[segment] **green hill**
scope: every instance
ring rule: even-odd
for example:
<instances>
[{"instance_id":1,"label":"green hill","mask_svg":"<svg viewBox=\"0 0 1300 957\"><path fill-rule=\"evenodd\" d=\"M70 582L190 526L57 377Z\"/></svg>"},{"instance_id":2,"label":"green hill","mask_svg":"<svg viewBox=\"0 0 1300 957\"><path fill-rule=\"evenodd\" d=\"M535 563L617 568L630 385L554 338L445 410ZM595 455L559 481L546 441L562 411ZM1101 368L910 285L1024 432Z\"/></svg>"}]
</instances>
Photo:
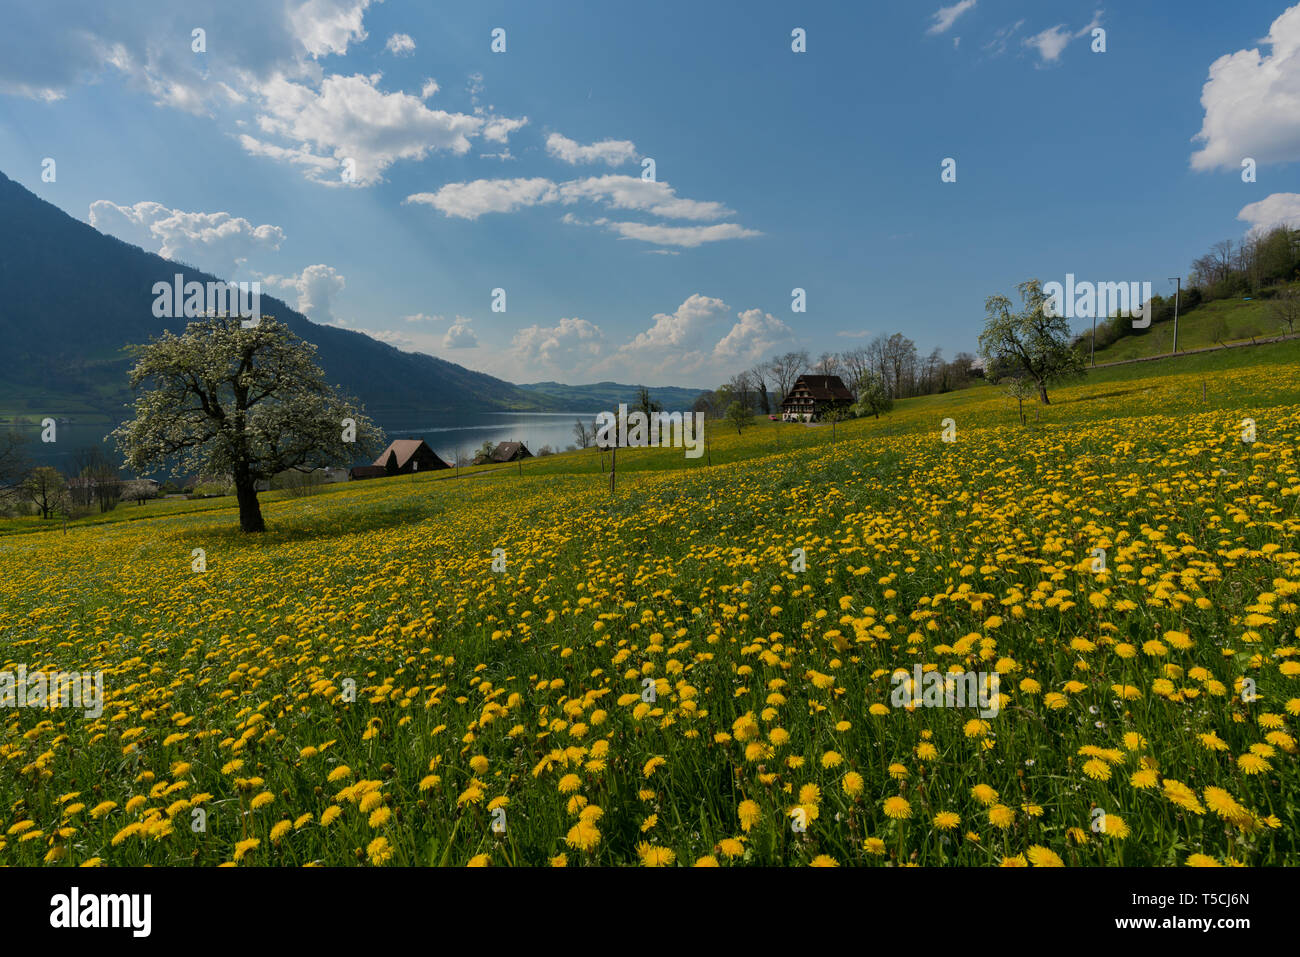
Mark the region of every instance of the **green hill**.
<instances>
[{"instance_id":1,"label":"green hill","mask_svg":"<svg viewBox=\"0 0 1300 957\"><path fill-rule=\"evenodd\" d=\"M1257 341L1290 334L1291 330L1273 314L1269 300L1281 287L1265 290L1261 297L1244 297L1209 301L1181 311L1177 323L1177 346L1180 353L1189 351ZM1097 365L1172 354L1174 345L1174 322L1170 319L1153 321L1148 329L1130 329L1121 338L1096 350ZM1090 335L1086 333L1080 341L1080 347L1087 353ZM1300 334L1300 322L1294 331Z\"/></svg>"}]
</instances>

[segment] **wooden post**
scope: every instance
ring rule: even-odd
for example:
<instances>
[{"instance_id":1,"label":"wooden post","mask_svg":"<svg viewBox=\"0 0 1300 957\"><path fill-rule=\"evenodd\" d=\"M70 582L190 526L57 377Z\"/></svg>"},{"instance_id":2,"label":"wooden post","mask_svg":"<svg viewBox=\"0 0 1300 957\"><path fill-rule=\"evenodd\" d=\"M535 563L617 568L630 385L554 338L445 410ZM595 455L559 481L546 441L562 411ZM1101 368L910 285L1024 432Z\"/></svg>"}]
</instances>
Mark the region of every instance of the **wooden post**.
<instances>
[{"instance_id":1,"label":"wooden post","mask_svg":"<svg viewBox=\"0 0 1300 957\"><path fill-rule=\"evenodd\" d=\"M616 462L617 446L614 446L611 453L610 489L611 495L614 495L615 491L616 469Z\"/></svg>"}]
</instances>

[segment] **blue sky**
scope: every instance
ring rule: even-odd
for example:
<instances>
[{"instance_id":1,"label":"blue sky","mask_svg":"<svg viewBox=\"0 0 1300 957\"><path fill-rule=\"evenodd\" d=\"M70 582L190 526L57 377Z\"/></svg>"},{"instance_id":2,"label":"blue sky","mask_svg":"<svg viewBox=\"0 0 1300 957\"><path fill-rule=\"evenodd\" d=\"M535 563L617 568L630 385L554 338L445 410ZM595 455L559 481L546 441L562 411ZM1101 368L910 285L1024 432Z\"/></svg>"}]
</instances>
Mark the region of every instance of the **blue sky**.
<instances>
[{"instance_id":1,"label":"blue sky","mask_svg":"<svg viewBox=\"0 0 1300 957\"><path fill-rule=\"evenodd\" d=\"M1027 278L1150 281L1160 293L1214 242L1281 221L1300 223L1300 6L1260 0L1106 4L1053 0L862 3L421 3L398 0L209 0L108 5L57 1L11 9L0 45L0 170L70 214L129 241L236 279L256 279L312 317L517 381L625 381L708 387L778 350L839 351L900 330L925 351L974 351L986 298ZM1257 182L1242 182L1241 158L1257 160ZM941 162L956 159L957 182L941 182ZM793 288L806 289L807 312L791 311ZM806 30L806 53L791 50L793 29ZM506 290L506 312L491 311L493 289ZM656 183L642 181L643 158L654 158ZM491 51L493 29L505 29L505 52ZM43 159L55 159L55 182L42 182ZM192 29L203 28L206 52L193 52ZM1105 53L1093 52L1094 28L1105 30Z\"/></svg>"}]
</instances>

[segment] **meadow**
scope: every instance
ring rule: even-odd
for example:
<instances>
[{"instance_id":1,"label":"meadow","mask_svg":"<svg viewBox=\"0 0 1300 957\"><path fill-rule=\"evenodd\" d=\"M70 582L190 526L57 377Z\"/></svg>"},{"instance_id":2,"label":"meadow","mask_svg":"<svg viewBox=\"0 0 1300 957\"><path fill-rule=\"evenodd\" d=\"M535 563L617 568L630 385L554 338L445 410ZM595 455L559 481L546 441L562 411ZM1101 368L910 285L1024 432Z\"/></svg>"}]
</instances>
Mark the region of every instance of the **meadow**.
<instances>
[{"instance_id":1,"label":"meadow","mask_svg":"<svg viewBox=\"0 0 1300 957\"><path fill-rule=\"evenodd\" d=\"M268 533L242 536L231 503L168 503L164 513L122 505L109 521L74 522L65 533L16 525L0 538L0 670L103 671L106 701L97 719L69 709L0 708L0 863L14 865L661 865L968 866L1298 865L1296 724L1300 719L1300 460L1300 346L1293 343L1101 371L1019 415L993 386L902 402L886 417L814 428L760 421L742 434L709 422L710 456L691 461L670 450L620 450L614 495L594 449L454 481L444 473L344 484L303 499L264 496ZM894 671L998 674L998 712L892 704ZM941 419L954 419L956 441L941 440Z\"/></svg>"}]
</instances>

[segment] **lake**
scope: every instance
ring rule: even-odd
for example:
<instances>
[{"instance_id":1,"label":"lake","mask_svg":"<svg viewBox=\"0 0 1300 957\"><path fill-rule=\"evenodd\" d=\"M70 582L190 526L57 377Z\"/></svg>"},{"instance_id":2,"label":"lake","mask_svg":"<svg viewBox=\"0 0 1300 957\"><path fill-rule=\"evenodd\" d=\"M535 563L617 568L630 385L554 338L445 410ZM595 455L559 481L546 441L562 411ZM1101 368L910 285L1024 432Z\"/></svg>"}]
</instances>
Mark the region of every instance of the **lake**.
<instances>
[{"instance_id":1,"label":"lake","mask_svg":"<svg viewBox=\"0 0 1300 957\"><path fill-rule=\"evenodd\" d=\"M441 458L452 464L458 450L467 462L484 442L522 441L535 456L544 444L559 452L575 442L573 431L574 422L580 418L590 426L597 412L542 413L512 412L426 417L420 420L378 423L390 440L401 438L423 438ZM25 447L26 454L36 465L50 465L63 471L70 465L76 452L90 446L98 446L115 461L119 459L112 442L103 442L105 434L111 431L110 426L81 424L73 422L57 425L57 442L41 443L39 427L31 426L23 430L29 439ZM162 479L167 476L163 473L154 473L152 477Z\"/></svg>"}]
</instances>

